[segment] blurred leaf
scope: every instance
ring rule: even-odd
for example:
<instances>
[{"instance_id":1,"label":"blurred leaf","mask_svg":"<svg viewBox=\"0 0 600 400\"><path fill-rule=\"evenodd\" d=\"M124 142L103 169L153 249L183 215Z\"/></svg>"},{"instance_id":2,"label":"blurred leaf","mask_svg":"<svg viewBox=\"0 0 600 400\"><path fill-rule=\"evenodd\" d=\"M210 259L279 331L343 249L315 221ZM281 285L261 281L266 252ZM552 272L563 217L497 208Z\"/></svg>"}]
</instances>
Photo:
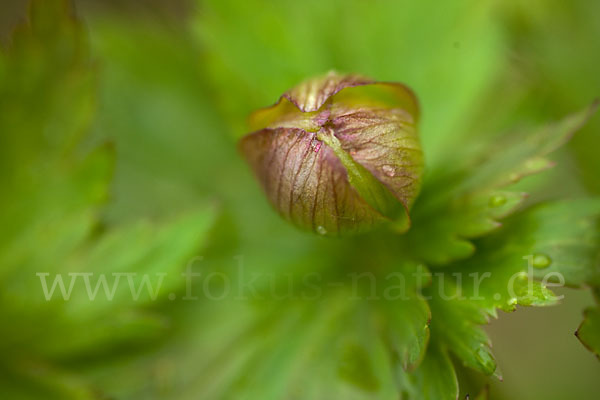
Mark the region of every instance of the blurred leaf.
<instances>
[{"instance_id":1,"label":"blurred leaf","mask_svg":"<svg viewBox=\"0 0 600 400\"><path fill-rule=\"evenodd\" d=\"M31 9L30 26L20 28L15 35L11 49L0 54L0 159L4 190L0 203L1 244L0 249L0 312L4 320L13 322L1 326L3 358L1 367L10 378L2 381L2 392L13 398L35 398L88 399L97 397L82 381L40 359L36 351L40 343L33 338L50 333L48 324L55 309L45 304L31 304L32 296L41 289L35 283L35 273L56 269L74 249L84 241L94 224L96 207L105 199L111 170L111 150L105 146L87 153L78 148L79 139L87 127L93 112L94 74L80 26L70 16L65 1L35 1Z\"/></svg>"},{"instance_id":2,"label":"blurred leaf","mask_svg":"<svg viewBox=\"0 0 600 400\"><path fill-rule=\"evenodd\" d=\"M208 198L243 196L244 184L238 177L243 167L234 144L223 131L222 123L216 116L212 97L203 74L203 64L199 47L188 38L184 30L174 30L139 19L131 20L116 16L101 14L89 20L92 50L101 61L101 79L98 92L99 101L98 117L93 126L93 135L96 140L111 140L117 144L114 196L106 211L106 218L110 221L120 222L148 215L169 215L182 208L190 208Z\"/></svg>"},{"instance_id":3,"label":"blurred leaf","mask_svg":"<svg viewBox=\"0 0 600 400\"><path fill-rule=\"evenodd\" d=\"M88 383L75 374L66 371L40 362L22 361L14 363L7 368L0 366L0 386L3 396L16 400L37 400L41 399L54 400L62 400L66 399L81 400L98 400L103 399Z\"/></svg>"},{"instance_id":4,"label":"blurred leaf","mask_svg":"<svg viewBox=\"0 0 600 400\"><path fill-rule=\"evenodd\" d=\"M489 386L486 385L480 392L473 400L489 400ZM468 394L465 400L470 400L470 396Z\"/></svg>"},{"instance_id":5,"label":"blurred leaf","mask_svg":"<svg viewBox=\"0 0 600 400\"><path fill-rule=\"evenodd\" d=\"M199 207L199 211L186 213L171 223L156 226L146 223L120 227L105 234L96 231L100 204L106 199L112 171L113 147L102 145L90 151L81 142L93 115L95 71L88 57L85 36L77 22L69 14L65 1L35 1L31 10L31 25L18 31L9 52L0 54L1 75L0 86L1 172L6 193L0 200L0 222L2 226L0 252L0 315L12 323L0 326L3 356L0 367L10 379L0 379L1 391L13 398L91 399L101 397L98 392L90 389L88 381L72 371L68 365L71 361L110 356L108 351L128 343L130 350L158 337L166 329L165 318L148 310L154 298L142 295L146 278L151 275L165 274L164 290L180 289L182 282L179 271L203 242L213 222L215 211L214 207ZM86 289L95 286L98 294L103 273L114 279L113 273L138 274L116 291L114 300L88 297L86 292L74 290L69 301L62 299L61 289L68 290L77 279L96 278ZM56 279L67 281L60 285Z\"/></svg>"},{"instance_id":6,"label":"blurred leaf","mask_svg":"<svg viewBox=\"0 0 600 400\"><path fill-rule=\"evenodd\" d=\"M67 287L73 279L77 282L67 302L61 299L57 289L54 299L48 306L53 308L55 321L49 322L43 338L39 338L33 348L49 357L61 359L81 359L91 355L101 355L116 346L123 346L123 342L140 347L163 334L168 327L168 319L145 308L158 301L166 300L167 296L176 292L182 285L181 271L206 239L214 218L214 209L207 207L195 212L187 212L172 221L151 224L146 221L114 229L78 250L57 274L66 271L87 275L73 276L62 275ZM46 301L41 290L37 289L30 308L35 309L36 300L42 304ZM53 273L45 279L49 285L57 278Z\"/></svg>"},{"instance_id":7,"label":"blurred leaf","mask_svg":"<svg viewBox=\"0 0 600 400\"><path fill-rule=\"evenodd\" d=\"M300 3L289 0L273 3L262 0L249 1L242 3L230 1L198 1L198 17L192 27L205 48L207 68L220 108L238 136L246 131L244 119L252 110L273 103L279 95L307 77L324 73L332 69L364 74L378 80L406 82L420 96L424 117L421 131L428 165L432 166L449 139L456 140L460 136L462 120L501 67L500 34L491 3L465 0L451 3L398 1L363 2L358 0L321 2L313 0Z\"/></svg>"},{"instance_id":8,"label":"blurred leaf","mask_svg":"<svg viewBox=\"0 0 600 400\"><path fill-rule=\"evenodd\" d=\"M0 262L2 266L0 277L35 257L30 252L31 243L36 242L37 249L45 256L37 261L42 262L51 254L59 258L75 246L92 224L91 208L105 199L111 168L109 148L99 149L88 155L83 155L75 148L79 138L88 125L93 112L94 75L92 65L87 55L87 47L79 25L71 18L63 1L56 0L45 2L37 0L32 8L31 27L22 27L16 32L12 47L0 54L0 175L3 181L3 195L0 199L0 224L4 228L0 232Z\"/></svg>"},{"instance_id":9,"label":"blurred leaf","mask_svg":"<svg viewBox=\"0 0 600 400\"><path fill-rule=\"evenodd\" d=\"M519 91L520 98L508 112L509 119L519 114L526 118L542 119L562 113L600 96L600 77L596 72L596 67L600 62L600 42L592 38L600 36L600 27L596 22L596 16L600 10L599 3L585 0L577 0L566 3L559 0L527 0L502 3L500 13L509 43L515 55L511 68L512 83L503 84L503 90L510 86L512 91ZM595 194L600 193L600 182L595 171L600 170L600 160L594 150L600 145L600 119L597 115L590 123L568 146L575 157L573 161L576 166L576 177L583 180L588 190Z\"/></svg>"},{"instance_id":10,"label":"blurred leaf","mask_svg":"<svg viewBox=\"0 0 600 400\"><path fill-rule=\"evenodd\" d=\"M366 276L345 281L323 281L323 275L313 274L310 281L302 283L307 276L298 274L299 282L286 275L271 275L267 278L281 280L282 286L272 285L249 299L242 299L235 290L228 292L225 298L191 307L178 323L184 324L177 336L147 359L137 359L119 367L129 371L138 371L140 382L151 380L155 370L154 363L177 364L176 373L160 378L163 385L141 388L135 384L113 385L112 393L120 393L125 397L193 399L200 391L206 399L252 398L271 399L289 398L396 399L399 390L414 391L404 369L413 369L423 358L427 343L429 311L426 302L417 295L410 283L402 288L405 292L393 302L383 296L399 282L372 286L374 277ZM238 289L240 276L232 273L228 287ZM111 372L100 370L95 372L104 386ZM413 268L406 265L406 277ZM279 292L287 296L278 299Z\"/></svg>"}]
</instances>

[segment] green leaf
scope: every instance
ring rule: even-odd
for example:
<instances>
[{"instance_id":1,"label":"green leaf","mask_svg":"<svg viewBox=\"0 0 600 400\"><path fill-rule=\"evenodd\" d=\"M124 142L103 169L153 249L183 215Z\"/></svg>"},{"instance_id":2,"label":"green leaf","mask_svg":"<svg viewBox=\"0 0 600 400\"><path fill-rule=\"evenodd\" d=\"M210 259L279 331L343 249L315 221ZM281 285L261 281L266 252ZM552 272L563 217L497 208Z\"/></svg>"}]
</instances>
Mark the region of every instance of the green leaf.
<instances>
[{"instance_id":1,"label":"green leaf","mask_svg":"<svg viewBox=\"0 0 600 400\"><path fill-rule=\"evenodd\" d=\"M496 363L491 352L491 344L487 335L480 326L487 323L488 317L478 304L456 296L456 288L451 287L451 282L445 282L446 287L440 287L435 279L433 284L428 293L433 293L429 302L432 313L431 329L432 333L432 340L439 344L443 344L444 348L455 354L464 365L477 370L486 375L492 375L496 369ZM440 293L449 297L443 299Z\"/></svg>"},{"instance_id":2,"label":"green leaf","mask_svg":"<svg viewBox=\"0 0 600 400\"><path fill-rule=\"evenodd\" d=\"M459 392L458 383L455 371L447 351L441 348L439 344L433 344L429 346L425 359L417 370L414 377L417 389L411 398L418 400L457 400Z\"/></svg>"},{"instance_id":3,"label":"green leaf","mask_svg":"<svg viewBox=\"0 0 600 400\"><path fill-rule=\"evenodd\" d=\"M486 385L480 392L477 396L472 399L474 400L489 400L489 386ZM466 400L470 400L470 396L468 394L465 399Z\"/></svg>"},{"instance_id":4,"label":"green leaf","mask_svg":"<svg viewBox=\"0 0 600 400\"><path fill-rule=\"evenodd\" d=\"M141 19L112 14L91 13L85 17L88 24L91 48L101 67L101 76L98 82L98 117L94 122L92 135L95 140L108 140L117 144L116 171L112 188L111 202L107 204L104 215L108 222L120 223L149 215L172 215L174 210L192 209L198 204L217 198L233 204L229 210L238 222L254 218L262 222L253 222L254 226L264 223L266 213L257 211L254 206L261 198L236 149L235 143L224 131L223 123L215 110L216 104L203 72L203 63L199 57L199 46L189 38L184 29L173 29Z\"/></svg>"},{"instance_id":5,"label":"green leaf","mask_svg":"<svg viewBox=\"0 0 600 400\"><path fill-rule=\"evenodd\" d=\"M11 184L24 179L25 168L17 162L23 159L35 160L46 165L57 162L61 155L72 153L87 128L94 113L95 73L93 64L88 54L86 39L78 22L73 19L66 0L34 0L31 9L29 26L21 26L16 30L10 47L5 51L0 51L0 132L0 149L3 153L0 163L2 176L7 175L5 183ZM19 165L19 173L7 174L8 166Z\"/></svg>"},{"instance_id":6,"label":"green leaf","mask_svg":"<svg viewBox=\"0 0 600 400\"><path fill-rule=\"evenodd\" d=\"M95 70L88 56L85 35L77 21L71 15L65 1L33 1L29 26L20 28L9 51L0 53L0 159L4 190L0 203L1 242L0 247L0 315L12 323L0 325L1 349L4 355L0 363L0 391L13 398L97 399L101 394L91 388L88 380L72 367L74 363L122 354L125 345L131 350L141 347L165 333L169 327L167 319L155 311L157 302L143 290L144 275L166 274L159 301L171 291L179 291L183 283L180 271L204 242L214 222L215 207L201 206L194 212L181 213L177 219L161 224L145 222L117 227L99 225L100 205L106 200L114 163L112 146L102 145L90 150L91 144L83 143L93 115L95 91ZM114 273L137 273L130 282L121 282L113 300L108 300L99 284L100 275L105 273L110 287ZM45 297L42 280L46 279L47 290L58 277L62 278L68 291L69 283L79 280L69 301L62 300L59 284L50 300ZM83 275L90 277L92 290L99 288L96 298L88 298ZM134 299L133 291L141 295Z\"/></svg>"},{"instance_id":7,"label":"green leaf","mask_svg":"<svg viewBox=\"0 0 600 400\"><path fill-rule=\"evenodd\" d=\"M594 222L600 214L600 203L595 199L548 203L530 208L507 219L504 226L495 233L476 241L477 251L474 256L465 261L449 264L432 277L432 286L425 291L432 312L431 339L453 353L465 365L488 375L495 372L496 364L491 353L489 338L479 326L487 323L489 316L496 316L496 308L511 312L517 305L528 306L543 306L555 304L557 299L547 286L555 283L560 275L570 285L591 284L597 279L598 233ZM528 266L530 257L532 266Z\"/></svg>"},{"instance_id":8,"label":"green leaf","mask_svg":"<svg viewBox=\"0 0 600 400\"><path fill-rule=\"evenodd\" d=\"M583 321L575 333L577 337L586 348L593 353L600 359L600 307L598 306L586 309L584 313L584 319ZM600 298L600 289L596 287L594 292L597 302Z\"/></svg>"},{"instance_id":9,"label":"green leaf","mask_svg":"<svg viewBox=\"0 0 600 400\"><path fill-rule=\"evenodd\" d=\"M530 208L507 219L504 226L495 233L476 241L477 251L474 256L465 261L452 263L441 270L444 274L434 275L432 287L427 289L432 315L432 340L441 342L466 365L488 375L495 371L495 363L491 354L489 340L479 326L487 323L488 316L496 316L496 308L511 312L518 306L544 306L556 304L557 298L548 287L563 279L567 284L579 286L593 283L597 279L598 233L594 222L600 214L600 204L597 199L584 199L543 204Z\"/></svg>"},{"instance_id":10,"label":"green leaf","mask_svg":"<svg viewBox=\"0 0 600 400\"><path fill-rule=\"evenodd\" d=\"M165 348L156 348L149 357L156 363L176 363L183 376L172 376L159 387L153 386L144 393L160 393L165 397L195 398L200 390L207 399L251 398L276 399L297 396L301 398L362 399L396 399L400 391L414 391L407 372L416 368L423 358L427 347L429 310L426 302L415 292L410 281L399 292L391 289L399 286L397 280L373 284L372 277L367 275L346 281L315 281L305 289L286 273L268 278L279 280L282 286L271 282L256 296L242 301L234 290L222 301L198 303L185 312L179 322L182 326ZM120 367L127 371L138 371L136 377L142 381L150 381L156 368L146 359L136 359ZM135 384L114 388L109 392L128 397L144 396ZM101 386L110 387L110 371L99 371ZM242 278L234 273L229 276L232 288L238 287ZM291 290L291 297L277 300L272 296L285 292ZM405 276L416 270L414 265L405 265ZM396 299L383 298L386 293Z\"/></svg>"},{"instance_id":11,"label":"green leaf","mask_svg":"<svg viewBox=\"0 0 600 400\"><path fill-rule=\"evenodd\" d=\"M449 266L449 272L461 272L464 276L463 295L482 297L478 302L492 314L495 306L509 311L519 304L526 305L536 305L553 304L556 299L544 285L562 283L571 286L596 285L598 281L598 268L597 261L600 250L598 246L599 234L595 223L600 215L600 200L591 198L586 199L550 202L534 206L507 219L502 229L476 242L479 250L473 257L461 263L455 263ZM475 284L476 279L480 280L480 285Z\"/></svg>"},{"instance_id":12,"label":"green leaf","mask_svg":"<svg viewBox=\"0 0 600 400\"><path fill-rule=\"evenodd\" d=\"M5 51L0 51L0 157L0 172L3 188L0 205L0 278L32 262L43 264L61 258L78 244L94 222L92 210L107 197L108 180L112 171L112 150L107 146L88 152L78 147L83 132L88 128L94 109L94 69L87 52L86 42L80 25L72 19L65 1L49 1L34 1L31 10L30 26L19 28L15 33L12 45ZM35 243L40 256L31 253L31 243Z\"/></svg>"},{"instance_id":13,"label":"green leaf","mask_svg":"<svg viewBox=\"0 0 600 400\"><path fill-rule=\"evenodd\" d=\"M475 249L470 239L488 234L502 225L498 221L513 213L524 199L526 194L509 190L508 186L531 174L539 172L553 165L545 156L565 143L589 118L596 110L599 105L595 104L556 123L522 134L510 136L492 145L483 145L481 149L470 155L468 150L457 158L450 155L444 164L425 178L423 191L411 214L414 227L407 235L408 246L423 260L434 265L444 265L454 260L467 258L472 255Z\"/></svg>"},{"instance_id":14,"label":"green leaf","mask_svg":"<svg viewBox=\"0 0 600 400\"><path fill-rule=\"evenodd\" d=\"M151 210L161 214L215 196L225 198L239 232L213 238L214 209L209 207L167 221L98 226L99 206L105 199L112 165L111 150L83 151L77 137L87 130L94 98L85 48L67 41L56 47L47 42L71 35L63 14L54 13L53 2L38 3L36 44L15 63L19 40L10 54L0 56L1 178L19 177L7 182L0 215L3 228L0 255L0 316L12 323L0 326L4 356L0 364L0 391L11 398L95 398L105 394L118 398L226 398L455 399L459 390L450 355L485 374L494 369L486 338L480 327L497 308L511 310L516 305L548 305L557 301L549 290L533 279L552 271L561 272L572 286L597 282L595 264L597 203L593 200L539 206L497 223L518 208L524 196L504 186L511 180L550 166L542 154L565 138L546 134L514 151L512 144L476 152L481 158L470 164L460 133L465 119L496 71L504 69L494 6L474 1L443 4L398 2L279 2L274 5L252 0L240 6L239 2L203 2L194 26L203 46L200 50L186 35L99 17L93 31L94 49L102 59L101 119L94 128L115 138L119 152L115 201L109 211L110 221L133 220ZM228 123L237 127L246 112L267 102L297 80L332 67L367 73L381 79L406 80L422 95L425 113L423 139L431 172L418 225L423 225L422 239L409 244L394 236L377 247L370 237L327 242L301 236L271 218L237 160L232 143L223 138L221 124L211 116L218 107ZM225 242L237 234L242 244L228 247L217 264L239 250L249 261L248 280L263 272L258 291L263 301L203 300L158 310L146 295L135 303L121 290L114 301L87 302L80 292L74 305L51 302L45 309L22 300L22 294L39 293L39 279L29 279L34 271L69 272L84 266L95 273L134 269L140 274L165 271L176 277L184 260L208 238ZM424 299L411 285L406 299L351 299L353 283L345 281L338 292L327 285L354 271L373 271L378 288L391 288L382 276L391 271L414 272L413 258L445 265L444 289L454 294L457 282L448 273L493 272L478 289L482 299ZM271 287L285 287L288 272L296 276L316 271L326 276L319 301L268 298ZM181 280L166 278L158 299L181 290ZM597 311L592 311L580 331L592 344ZM435 277L424 295L437 293L443 284ZM455 152L457 160L442 165L441 152ZM516 273L514 301L506 289L509 279ZM541 268L524 275L528 257ZM475 284L467 282L461 287L467 296L475 294ZM136 346L150 343L143 353L130 353ZM102 391L90 390L89 379ZM470 254L474 260L457 262Z\"/></svg>"},{"instance_id":15,"label":"green leaf","mask_svg":"<svg viewBox=\"0 0 600 400\"><path fill-rule=\"evenodd\" d=\"M53 307L55 322L48 324L44 340L34 347L40 353L50 358L67 359L79 359L89 354L98 355L110 348L128 343L140 346L157 338L168 329L168 322L165 317L145 308L166 300L168 295L176 294L183 285L182 270L206 241L214 221L215 211L213 207L205 207L193 212L185 212L170 221L153 222L144 221L113 229L71 255L63 269L55 272L63 274L66 286L73 279L77 282L68 301L64 302L58 292L46 307ZM46 301L39 288L28 305L34 310L37 301L43 305ZM65 275L65 271L89 274L75 278ZM49 286L56 278L56 274L50 274L47 279Z\"/></svg>"},{"instance_id":16,"label":"green leaf","mask_svg":"<svg viewBox=\"0 0 600 400\"><path fill-rule=\"evenodd\" d=\"M88 381L73 373L39 361L23 360L14 363L7 369L0 366L2 373L0 377L0 386L3 395L11 399L22 400L37 400L41 399L54 400L103 400L102 395L89 385Z\"/></svg>"},{"instance_id":17,"label":"green leaf","mask_svg":"<svg viewBox=\"0 0 600 400\"><path fill-rule=\"evenodd\" d=\"M600 308L596 307L587 309L584 314L584 320L576 332L576 335L583 344L587 348L597 356L600 358Z\"/></svg>"},{"instance_id":18,"label":"green leaf","mask_svg":"<svg viewBox=\"0 0 600 400\"><path fill-rule=\"evenodd\" d=\"M461 123L504 64L499 23L491 4L472 1L440 5L436 1L414 2L388 0L370 4L355 0L322 2L313 0L300 4L288 0L279 2L274 6L263 0L252 0L242 7L235 1L202 1L193 25L194 32L206 50L206 67L225 118L238 133L246 131L243 118L253 110L271 103L274 98L302 79L334 69L341 71L362 73L380 80L405 82L417 92L428 117L423 120L423 143L430 164L461 131ZM263 10L255 14L251 10ZM453 101L447 101L450 93Z\"/></svg>"}]
</instances>

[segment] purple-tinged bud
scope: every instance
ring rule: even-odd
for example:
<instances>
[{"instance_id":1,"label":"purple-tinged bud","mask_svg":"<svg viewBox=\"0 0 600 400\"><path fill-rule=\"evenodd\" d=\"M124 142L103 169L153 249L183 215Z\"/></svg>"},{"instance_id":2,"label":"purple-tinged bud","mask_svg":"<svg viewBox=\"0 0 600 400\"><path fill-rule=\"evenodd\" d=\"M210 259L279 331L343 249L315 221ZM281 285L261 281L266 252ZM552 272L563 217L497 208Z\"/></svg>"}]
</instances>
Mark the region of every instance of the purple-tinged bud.
<instances>
[{"instance_id":1,"label":"purple-tinged bud","mask_svg":"<svg viewBox=\"0 0 600 400\"><path fill-rule=\"evenodd\" d=\"M282 216L299 227L323 234L334 235L366 231L375 225L387 221L402 229L409 227L408 212L419 190L423 166L423 158L417 131L418 103L412 91L404 85L396 83L375 82L367 78L354 75L339 75L333 72L324 76L308 80L282 95L278 103L254 113L249 120L253 132L243 137L240 143L241 150L261 184L271 203Z\"/></svg>"}]
</instances>

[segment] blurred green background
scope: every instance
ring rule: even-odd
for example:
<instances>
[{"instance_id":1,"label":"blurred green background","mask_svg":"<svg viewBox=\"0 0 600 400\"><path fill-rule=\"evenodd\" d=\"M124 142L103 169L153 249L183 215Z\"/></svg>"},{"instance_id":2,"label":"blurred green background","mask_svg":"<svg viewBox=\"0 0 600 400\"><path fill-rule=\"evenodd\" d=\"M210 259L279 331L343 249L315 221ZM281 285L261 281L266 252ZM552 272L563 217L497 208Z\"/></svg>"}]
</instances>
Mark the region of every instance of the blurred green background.
<instances>
[{"instance_id":1,"label":"blurred green background","mask_svg":"<svg viewBox=\"0 0 600 400\"><path fill-rule=\"evenodd\" d=\"M274 214L236 151L236 140L245 133L245 119L250 111L274 103L280 94L304 78L333 69L364 74L379 80L402 81L414 89L422 104L422 138L428 165L436 164L447 145L553 120L584 106L600 94L600 2L587 0L435 1L333 0L281 1L253 0L120 1L76 0L72 6L73 13L83 20L82 42L66 50L72 57L56 73L47 69L35 51L13 68L27 78L40 77L29 99L36 108L45 101L41 94L65 91L65 104L76 98L75 107L65 108L65 115L82 114L80 125L72 127L74 137L85 131L81 146L87 150L109 141L116 161L106 203L98 211L92 230L125 230L112 241L130 240L132 228L142 244L150 240L152 227L128 228L141 220L176 220L183 210L219 209L219 222L207 235L214 238L202 254L211 254L215 271L230 268L229 254L238 254L269 267L302 265L304 244L313 240L297 233ZM573 336L583 308L594 301L588 292L564 289L568 299L556 308L520 310L513 314L502 314L488 328L505 382L493 382L491 399L595 399L600 389L600 364ZM544 182L551 188L534 192L534 198L570 197L585 193L600 194L600 117L595 116L558 156L559 166L528 184L533 190ZM16 25L27 20L27 1L2 0L0 11L0 40L4 48L14 45L11 38ZM151 317L133 322L144 333L147 326L168 331L196 331L187 322L198 306L167 303L163 307L179 308L180 325ZM63 359L76 366L85 343L76 344ZM175 373L173 361L155 364L158 377ZM185 239L194 229L176 221L172 230ZM197 226L207 225L216 212L208 211L196 216ZM103 383L117 368L90 372ZM146 386L141 375L122 377L131 385ZM2 136L14 134L14 123L5 118ZM20 332L47 323L35 317ZM61 358L61 350L43 348L39 351ZM13 80L8 68L0 73L5 82ZM2 325L11 325L10 314L4 313ZM113 393L122 390L119 383L111 382ZM40 35L66 34L49 29ZM193 251L181 248L181 260ZM16 116L15 121L28 121L28 115ZM75 222L63 228L70 232L77 226ZM12 148L15 158L26 157ZM99 265L104 265L100 254L95 256ZM75 76L88 83L73 83ZM120 251L116 243L108 253ZM92 76L81 78L87 68ZM91 98L79 92L89 89ZM115 350L107 339L106 349ZM7 176L19 171L2 171Z\"/></svg>"}]
</instances>

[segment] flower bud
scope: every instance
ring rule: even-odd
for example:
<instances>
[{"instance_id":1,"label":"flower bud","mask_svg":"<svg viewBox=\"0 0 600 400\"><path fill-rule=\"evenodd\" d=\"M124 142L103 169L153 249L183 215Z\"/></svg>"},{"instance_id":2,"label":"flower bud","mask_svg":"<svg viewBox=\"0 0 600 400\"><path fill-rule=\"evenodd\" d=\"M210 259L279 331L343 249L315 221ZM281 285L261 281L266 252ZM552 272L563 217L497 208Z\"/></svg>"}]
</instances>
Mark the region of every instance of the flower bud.
<instances>
[{"instance_id":1,"label":"flower bud","mask_svg":"<svg viewBox=\"0 0 600 400\"><path fill-rule=\"evenodd\" d=\"M366 231L375 225L387 221L393 222L397 227L408 228L408 212L419 190L423 166L423 158L417 132L418 112L417 100L410 89L399 83L378 83L364 77L353 75L340 75L332 72L324 76L308 80L283 94L276 105L255 112L250 118L251 133L241 139L240 148L273 206L283 217L301 228L323 234L334 235Z\"/></svg>"}]
</instances>

